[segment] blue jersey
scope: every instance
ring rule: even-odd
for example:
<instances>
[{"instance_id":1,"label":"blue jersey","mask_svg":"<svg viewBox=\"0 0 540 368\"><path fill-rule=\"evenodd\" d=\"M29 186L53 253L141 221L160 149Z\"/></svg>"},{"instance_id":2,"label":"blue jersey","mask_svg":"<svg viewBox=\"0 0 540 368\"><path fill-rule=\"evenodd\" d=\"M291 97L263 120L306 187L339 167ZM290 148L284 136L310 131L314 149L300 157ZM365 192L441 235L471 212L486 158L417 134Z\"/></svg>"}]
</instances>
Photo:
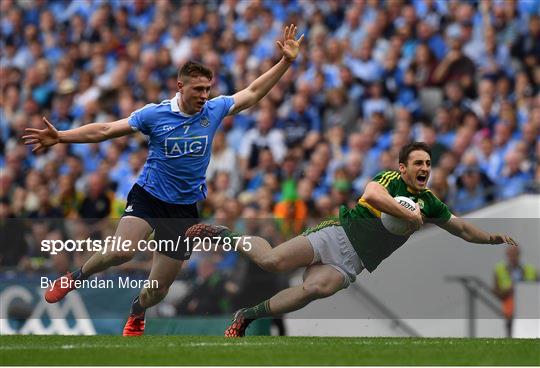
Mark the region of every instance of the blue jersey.
<instances>
[{"instance_id":1,"label":"blue jersey","mask_svg":"<svg viewBox=\"0 0 540 368\"><path fill-rule=\"evenodd\" d=\"M200 112L193 115L188 115L181 112L178 105L179 94L172 99L163 101L159 104L149 104L131 114L128 121L133 129L141 132L149 137L149 155L137 183L152 195L166 202L174 204L190 204L198 201L206 197L207 190L205 180L206 170L210 161L211 147L214 135L223 118L233 109L234 99L230 96L219 96L206 102Z\"/></svg>"}]
</instances>

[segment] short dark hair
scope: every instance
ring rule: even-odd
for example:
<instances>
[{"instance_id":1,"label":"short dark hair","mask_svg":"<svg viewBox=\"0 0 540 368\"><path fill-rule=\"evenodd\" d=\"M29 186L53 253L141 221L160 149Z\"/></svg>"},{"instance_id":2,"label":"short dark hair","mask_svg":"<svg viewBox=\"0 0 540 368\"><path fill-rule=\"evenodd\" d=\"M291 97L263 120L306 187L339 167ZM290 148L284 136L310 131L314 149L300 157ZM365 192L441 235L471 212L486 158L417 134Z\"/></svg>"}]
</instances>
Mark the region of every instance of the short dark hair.
<instances>
[{"instance_id":1,"label":"short dark hair","mask_svg":"<svg viewBox=\"0 0 540 368\"><path fill-rule=\"evenodd\" d=\"M401 163L406 164L408 159L411 152L419 150L424 151L431 157L431 150L429 146L425 143L423 142L413 142L404 146L400 149L399 156L399 163Z\"/></svg>"},{"instance_id":2,"label":"short dark hair","mask_svg":"<svg viewBox=\"0 0 540 368\"><path fill-rule=\"evenodd\" d=\"M208 78L209 80L213 80L213 72L207 67L200 63L190 60L183 65L179 70L178 75L178 81L183 77L195 77L202 76Z\"/></svg>"}]
</instances>

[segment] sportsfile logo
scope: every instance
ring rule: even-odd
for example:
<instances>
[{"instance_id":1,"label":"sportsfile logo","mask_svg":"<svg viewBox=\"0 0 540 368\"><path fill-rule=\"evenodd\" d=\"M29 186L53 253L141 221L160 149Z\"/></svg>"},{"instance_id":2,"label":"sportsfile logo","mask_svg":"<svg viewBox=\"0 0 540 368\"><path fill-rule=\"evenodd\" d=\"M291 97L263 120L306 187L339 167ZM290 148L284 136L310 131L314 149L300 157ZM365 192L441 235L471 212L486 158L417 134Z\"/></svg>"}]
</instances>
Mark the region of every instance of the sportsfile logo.
<instances>
[{"instance_id":1,"label":"sportsfile logo","mask_svg":"<svg viewBox=\"0 0 540 368\"><path fill-rule=\"evenodd\" d=\"M199 136L197 137L170 137L165 140L165 156L171 158L175 158L184 156L201 157L205 155L208 143L208 136Z\"/></svg>"}]
</instances>

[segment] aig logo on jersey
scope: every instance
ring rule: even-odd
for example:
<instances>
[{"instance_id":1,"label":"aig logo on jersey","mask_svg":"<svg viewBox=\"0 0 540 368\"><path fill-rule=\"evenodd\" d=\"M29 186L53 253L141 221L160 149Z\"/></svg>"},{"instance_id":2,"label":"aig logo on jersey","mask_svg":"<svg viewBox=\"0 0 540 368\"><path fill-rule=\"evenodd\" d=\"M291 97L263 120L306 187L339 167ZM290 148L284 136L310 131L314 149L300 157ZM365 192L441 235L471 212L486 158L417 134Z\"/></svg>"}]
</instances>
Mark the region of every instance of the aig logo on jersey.
<instances>
[{"instance_id":1,"label":"aig logo on jersey","mask_svg":"<svg viewBox=\"0 0 540 368\"><path fill-rule=\"evenodd\" d=\"M175 158L184 156L197 157L201 157L205 155L208 143L208 136L200 136L196 137L170 137L165 140L165 156L171 158Z\"/></svg>"}]
</instances>

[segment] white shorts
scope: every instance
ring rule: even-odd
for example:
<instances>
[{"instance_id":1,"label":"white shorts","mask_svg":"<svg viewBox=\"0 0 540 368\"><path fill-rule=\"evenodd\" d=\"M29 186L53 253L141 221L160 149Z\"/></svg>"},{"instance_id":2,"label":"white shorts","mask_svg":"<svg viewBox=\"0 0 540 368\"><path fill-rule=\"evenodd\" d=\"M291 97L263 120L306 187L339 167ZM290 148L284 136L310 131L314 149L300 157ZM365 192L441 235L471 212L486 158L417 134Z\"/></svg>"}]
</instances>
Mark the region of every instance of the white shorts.
<instances>
[{"instance_id":1,"label":"white shorts","mask_svg":"<svg viewBox=\"0 0 540 368\"><path fill-rule=\"evenodd\" d=\"M306 235L314 250L314 258L311 264L320 263L332 266L344 276L344 284L343 288L347 288L351 283L355 282L356 276L365 268L349 240L342 226L335 225L326 227Z\"/></svg>"}]
</instances>

